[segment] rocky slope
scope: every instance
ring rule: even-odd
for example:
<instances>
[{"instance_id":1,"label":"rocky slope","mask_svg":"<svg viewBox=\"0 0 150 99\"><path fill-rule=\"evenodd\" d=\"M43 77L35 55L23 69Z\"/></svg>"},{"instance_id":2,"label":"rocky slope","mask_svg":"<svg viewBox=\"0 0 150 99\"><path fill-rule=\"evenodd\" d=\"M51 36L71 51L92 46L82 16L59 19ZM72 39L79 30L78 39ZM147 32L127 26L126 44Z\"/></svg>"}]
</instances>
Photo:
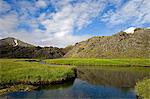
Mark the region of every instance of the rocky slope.
<instances>
[{"instance_id":1,"label":"rocky slope","mask_svg":"<svg viewBox=\"0 0 150 99\"><path fill-rule=\"evenodd\" d=\"M71 50L63 57L69 57L92 58L150 58L150 29L138 28L134 30L134 33L132 33L120 32L114 35L110 36L104 36L94 37L89 39L85 41L79 42L81 43L76 43L72 50Z\"/></svg>"},{"instance_id":2,"label":"rocky slope","mask_svg":"<svg viewBox=\"0 0 150 99\"><path fill-rule=\"evenodd\" d=\"M1 39L0 42L0 58L58 58L63 57L65 53L63 49L55 47L44 47L34 46L30 44L23 42L20 40L13 38L9 37L7 38Z\"/></svg>"}]
</instances>

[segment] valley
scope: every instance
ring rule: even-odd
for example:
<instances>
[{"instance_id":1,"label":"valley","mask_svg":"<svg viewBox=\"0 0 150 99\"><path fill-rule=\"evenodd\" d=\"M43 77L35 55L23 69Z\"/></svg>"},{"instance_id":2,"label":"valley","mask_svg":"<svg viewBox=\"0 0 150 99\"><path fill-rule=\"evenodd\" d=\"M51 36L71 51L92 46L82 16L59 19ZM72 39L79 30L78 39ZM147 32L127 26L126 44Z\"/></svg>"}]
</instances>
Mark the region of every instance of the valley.
<instances>
[{"instance_id":1,"label":"valley","mask_svg":"<svg viewBox=\"0 0 150 99\"><path fill-rule=\"evenodd\" d=\"M29 44L15 38L10 37L6 38L0 40L0 97L5 98L3 97L18 98L18 92L19 94L19 98L33 98L36 96L29 96L33 94L37 95L42 92L39 97L55 97L56 99L56 94L64 93L57 97L70 98L86 97L93 98L91 97L100 98L108 98L112 97L121 98L132 98L136 99L138 97L146 98L150 97L148 93L150 92L147 86L149 86L150 72L150 50L149 41L150 33L150 29L138 28L132 33L120 32L115 34L111 36L93 37L87 40L77 43L74 45L70 45L64 48L51 47L42 47ZM24 95L20 96L20 95L21 92ZM113 94L110 92L114 92Z\"/></svg>"}]
</instances>

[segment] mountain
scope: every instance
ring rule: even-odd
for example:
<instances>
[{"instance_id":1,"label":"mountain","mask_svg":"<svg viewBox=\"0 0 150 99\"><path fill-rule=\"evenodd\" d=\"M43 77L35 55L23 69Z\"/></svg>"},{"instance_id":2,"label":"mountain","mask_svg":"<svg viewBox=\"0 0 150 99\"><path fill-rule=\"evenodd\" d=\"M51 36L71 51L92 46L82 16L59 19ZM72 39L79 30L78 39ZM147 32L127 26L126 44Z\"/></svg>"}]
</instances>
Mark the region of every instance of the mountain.
<instances>
[{"instance_id":1,"label":"mountain","mask_svg":"<svg viewBox=\"0 0 150 99\"><path fill-rule=\"evenodd\" d=\"M11 46L15 46L28 47L35 47L33 45L26 43L20 40L16 39L12 37L8 37L8 38L1 39L0 42L0 46L8 45Z\"/></svg>"},{"instance_id":2,"label":"mountain","mask_svg":"<svg viewBox=\"0 0 150 99\"><path fill-rule=\"evenodd\" d=\"M17 39L10 37L2 39L0 41L0 58L59 58L64 56L65 55L65 51L61 48L53 47L44 47L36 46L29 44Z\"/></svg>"},{"instance_id":3,"label":"mountain","mask_svg":"<svg viewBox=\"0 0 150 99\"><path fill-rule=\"evenodd\" d=\"M136 28L135 30L134 28L134 33L127 33L122 31L118 33L111 36L103 36L93 37L85 41L80 42L75 44L74 47L63 57L69 57L92 58L150 58L150 29L142 28Z\"/></svg>"}]
</instances>

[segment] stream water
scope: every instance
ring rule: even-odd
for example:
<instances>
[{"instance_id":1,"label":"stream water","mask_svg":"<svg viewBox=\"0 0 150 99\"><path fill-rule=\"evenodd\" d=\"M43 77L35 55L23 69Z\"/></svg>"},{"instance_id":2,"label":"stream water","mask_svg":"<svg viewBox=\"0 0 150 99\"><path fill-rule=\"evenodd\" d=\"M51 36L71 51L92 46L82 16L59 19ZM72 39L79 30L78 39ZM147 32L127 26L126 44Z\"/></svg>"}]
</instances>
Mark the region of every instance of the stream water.
<instances>
[{"instance_id":1,"label":"stream water","mask_svg":"<svg viewBox=\"0 0 150 99\"><path fill-rule=\"evenodd\" d=\"M135 99L137 98L135 93L134 91L134 87L137 81L142 79L146 77L150 77L150 73L142 72L125 71L121 71L105 70L97 69L91 68L93 69L85 68L78 68L77 73L78 76L74 81L59 85L53 86L48 86L37 89L30 92L16 92L7 94L4 96L5 98L14 99L44 99L42 98L49 99L76 99L80 98L101 99Z\"/></svg>"}]
</instances>

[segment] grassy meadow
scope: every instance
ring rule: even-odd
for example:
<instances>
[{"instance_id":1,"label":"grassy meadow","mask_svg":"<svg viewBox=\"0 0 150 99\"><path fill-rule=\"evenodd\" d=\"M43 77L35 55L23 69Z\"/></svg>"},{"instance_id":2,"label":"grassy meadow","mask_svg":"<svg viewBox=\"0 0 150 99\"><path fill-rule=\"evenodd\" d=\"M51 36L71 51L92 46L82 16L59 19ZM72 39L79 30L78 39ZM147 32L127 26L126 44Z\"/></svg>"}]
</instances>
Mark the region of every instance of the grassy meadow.
<instances>
[{"instance_id":1,"label":"grassy meadow","mask_svg":"<svg viewBox=\"0 0 150 99\"><path fill-rule=\"evenodd\" d=\"M45 64L40 64L37 62L27 62L22 60L24 59L0 59L0 84L2 85L9 84L13 84L22 82L24 83L28 82L33 84L39 82L49 82L58 81L64 79L75 77L74 68L75 67L61 66L49 66Z\"/></svg>"},{"instance_id":2,"label":"grassy meadow","mask_svg":"<svg viewBox=\"0 0 150 99\"><path fill-rule=\"evenodd\" d=\"M53 64L68 65L84 66L134 66L136 67L145 66L147 66L145 67L150 66L150 59L103 59L87 58L88 59L84 58L62 58L58 59L46 59L45 61L48 63Z\"/></svg>"},{"instance_id":3,"label":"grassy meadow","mask_svg":"<svg viewBox=\"0 0 150 99\"><path fill-rule=\"evenodd\" d=\"M6 84L13 84L23 82L28 82L32 84L32 83L41 82L49 82L58 81L64 79L75 77L74 69L76 69L72 66L63 66L64 65L74 65L82 67L87 66L91 67L94 66L103 66L102 70L103 69L110 69L115 70L119 69L116 67L120 67L119 71L120 70L141 70L149 72L149 69L145 68L139 68L141 67L150 66L150 59L89 59L71 58L63 58L59 59L49 59L43 60L47 63L45 64L41 64L37 62L33 62L23 61L26 59L0 59L0 83L1 85ZM56 64L63 65L61 66L48 66L48 64ZM131 68L124 68L125 66L129 66ZM114 66L111 68L107 67L107 66ZM134 69L133 68L133 67L139 67ZM104 68L105 66L106 66L106 68Z\"/></svg>"}]
</instances>

